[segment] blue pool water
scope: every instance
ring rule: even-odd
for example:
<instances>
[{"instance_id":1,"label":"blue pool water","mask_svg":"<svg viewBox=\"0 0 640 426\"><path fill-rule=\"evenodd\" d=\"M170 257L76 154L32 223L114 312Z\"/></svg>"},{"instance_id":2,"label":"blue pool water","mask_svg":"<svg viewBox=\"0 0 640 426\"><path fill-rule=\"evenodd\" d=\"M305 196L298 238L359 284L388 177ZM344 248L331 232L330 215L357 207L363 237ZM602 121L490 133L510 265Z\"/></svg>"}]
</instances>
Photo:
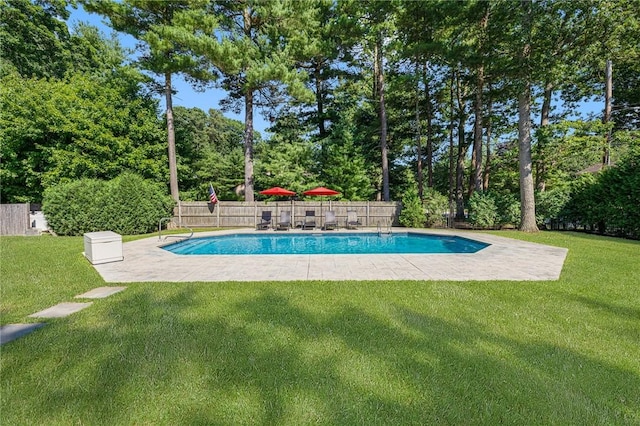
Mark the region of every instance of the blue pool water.
<instances>
[{"instance_id":1,"label":"blue pool water","mask_svg":"<svg viewBox=\"0 0 640 426\"><path fill-rule=\"evenodd\" d=\"M488 246L488 244L460 237L410 233L396 233L389 235L374 233L315 233L311 234L295 233L280 234L271 233L267 234L233 234L189 239L161 247L175 254L186 255L235 255L258 254L363 254L416 253L474 253Z\"/></svg>"}]
</instances>

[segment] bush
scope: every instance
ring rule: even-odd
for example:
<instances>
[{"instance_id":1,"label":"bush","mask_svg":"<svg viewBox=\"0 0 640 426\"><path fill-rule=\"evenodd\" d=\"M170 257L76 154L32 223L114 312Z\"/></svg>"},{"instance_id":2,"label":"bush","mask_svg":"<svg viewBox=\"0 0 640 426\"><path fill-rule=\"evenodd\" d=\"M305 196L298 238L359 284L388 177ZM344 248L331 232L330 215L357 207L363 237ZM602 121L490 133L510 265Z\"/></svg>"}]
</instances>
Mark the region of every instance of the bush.
<instances>
[{"instance_id":1,"label":"bush","mask_svg":"<svg viewBox=\"0 0 640 426\"><path fill-rule=\"evenodd\" d=\"M513 193L490 193L494 200L498 214L498 223L501 225L512 225L515 227L519 227L521 219L521 208L519 199Z\"/></svg>"},{"instance_id":2,"label":"bush","mask_svg":"<svg viewBox=\"0 0 640 426\"><path fill-rule=\"evenodd\" d=\"M536 195L536 220L539 225L545 225L559 220L561 213L569 201L570 196L568 187L559 187L547 191L541 192Z\"/></svg>"},{"instance_id":3,"label":"bush","mask_svg":"<svg viewBox=\"0 0 640 426\"><path fill-rule=\"evenodd\" d=\"M479 228L494 228L498 222L499 215L498 212L498 208L492 195L488 193L476 191L472 195L469 200L469 220L472 225Z\"/></svg>"},{"instance_id":4,"label":"bush","mask_svg":"<svg viewBox=\"0 0 640 426\"><path fill-rule=\"evenodd\" d=\"M60 235L81 235L87 232L109 230L126 235L138 234L151 232L155 229L160 219L171 215L173 201L159 185L132 173L126 173L110 181L85 179L55 186L44 191L43 209L49 225L54 232Z\"/></svg>"},{"instance_id":5,"label":"bush","mask_svg":"<svg viewBox=\"0 0 640 426\"><path fill-rule=\"evenodd\" d=\"M441 194L434 189L428 188L423 195L424 198L423 205L426 217L426 227L441 226L445 224L444 213L448 213L448 201L447 197Z\"/></svg>"},{"instance_id":6,"label":"bush","mask_svg":"<svg viewBox=\"0 0 640 426\"><path fill-rule=\"evenodd\" d=\"M402 198L402 209L399 218L399 223L406 227L417 228L424 227L425 223L425 213L416 188L415 180L413 180L413 185L408 186ZM412 179L412 175L406 174Z\"/></svg>"},{"instance_id":7,"label":"bush","mask_svg":"<svg viewBox=\"0 0 640 426\"><path fill-rule=\"evenodd\" d=\"M102 214L101 203L102 198L107 191L107 182L93 179L82 179L57 185L49 188L44 191L42 208L50 228L59 235L81 235L86 232L101 231Z\"/></svg>"},{"instance_id":8,"label":"bush","mask_svg":"<svg viewBox=\"0 0 640 426\"><path fill-rule=\"evenodd\" d=\"M571 198L562 211L565 218L579 226L583 226L589 229L594 229L601 233L606 233L635 238L640 238L640 175L640 143L631 146L629 152L613 167L607 168L596 175L583 175L572 184Z\"/></svg>"}]
</instances>

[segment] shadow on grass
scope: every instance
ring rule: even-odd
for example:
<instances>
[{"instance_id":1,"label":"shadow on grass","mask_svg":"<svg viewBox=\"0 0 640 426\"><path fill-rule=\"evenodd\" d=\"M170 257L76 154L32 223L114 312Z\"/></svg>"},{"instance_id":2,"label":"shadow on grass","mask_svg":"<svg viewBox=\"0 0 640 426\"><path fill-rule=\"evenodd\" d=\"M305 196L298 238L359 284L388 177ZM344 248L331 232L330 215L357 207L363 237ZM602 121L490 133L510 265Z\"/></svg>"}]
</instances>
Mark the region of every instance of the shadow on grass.
<instances>
[{"instance_id":1,"label":"shadow on grass","mask_svg":"<svg viewBox=\"0 0 640 426\"><path fill-rule=\"evenodd\" d=\"M362 303L355 298L322 306L258 285L248 293L242 286L192 285L160 285L132 287L89 312L53 324L35 338L25 339L3 355L3 401L3 424L28 419L32 423L139 424L443 424L550 424L622 424L640 421L639 375L572 350L524 336L502 335L469 318L444 319L427 307L420 310L392 300Z\"/></svg>"}]
</instances>

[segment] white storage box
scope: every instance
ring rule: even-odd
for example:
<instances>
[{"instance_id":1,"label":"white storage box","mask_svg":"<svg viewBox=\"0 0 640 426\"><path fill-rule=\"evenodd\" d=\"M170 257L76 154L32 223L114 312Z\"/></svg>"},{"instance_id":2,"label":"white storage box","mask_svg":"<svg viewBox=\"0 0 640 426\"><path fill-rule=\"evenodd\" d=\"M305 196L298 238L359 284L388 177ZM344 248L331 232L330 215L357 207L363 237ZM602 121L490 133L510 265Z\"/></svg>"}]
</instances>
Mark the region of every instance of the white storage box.
<instances>
[{"instance_id":1,"label":"white storage box","mask_svg":"<svg viewBox=\"0 0 640 426\"><path fill-rule=\"evenodd\" d=\"M93 265L98 264L119 261L123 261L122 239L121 235L111 231L103 231L99 232L84 233L84 255Z\"/></svg>"}]
</instances>

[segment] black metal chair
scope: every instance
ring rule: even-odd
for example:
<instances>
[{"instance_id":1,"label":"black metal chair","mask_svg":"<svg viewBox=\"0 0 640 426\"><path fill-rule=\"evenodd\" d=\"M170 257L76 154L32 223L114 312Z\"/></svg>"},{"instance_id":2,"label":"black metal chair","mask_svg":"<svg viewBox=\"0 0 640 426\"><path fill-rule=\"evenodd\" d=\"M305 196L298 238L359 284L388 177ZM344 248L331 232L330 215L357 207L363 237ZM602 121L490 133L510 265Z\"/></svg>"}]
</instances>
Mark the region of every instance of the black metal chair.
<instances>
[{"instance_id":1,"label":"black metal chair","mask_svg":"<svg viewBox=\"0 0 640 426\"><path fill-rule=\"evenodd\" d=\"M256 229L259 230L265 230L269 229L270 226L271 228L272 218L272 213L269 209L268 211L262 211L262 214L260 222L256 225Z\"/></svg>"},{"instance_id":2,"label":"black metal chair","mask_svg":"<svg viewBox=\"0 0 640 426\"><path fill-rule=\"evenodd\" d=\"M307 210L305 213L305 217L302 225L302 229L306 230L307 229L315 229L316 225L315 214L315 210Z\"/></svg>"},{"instance_id":3,"label":"black metal chair","mask_svg":"<svg viewBox=\"0 0 640 426\"><path fill-rule=\"evenodd\" d=\"M289 230L291 227L291 212L289 211L281 211L280 215L280 219L277 224L276 229L277 230Z\"/></svg>"}]
</instances>

